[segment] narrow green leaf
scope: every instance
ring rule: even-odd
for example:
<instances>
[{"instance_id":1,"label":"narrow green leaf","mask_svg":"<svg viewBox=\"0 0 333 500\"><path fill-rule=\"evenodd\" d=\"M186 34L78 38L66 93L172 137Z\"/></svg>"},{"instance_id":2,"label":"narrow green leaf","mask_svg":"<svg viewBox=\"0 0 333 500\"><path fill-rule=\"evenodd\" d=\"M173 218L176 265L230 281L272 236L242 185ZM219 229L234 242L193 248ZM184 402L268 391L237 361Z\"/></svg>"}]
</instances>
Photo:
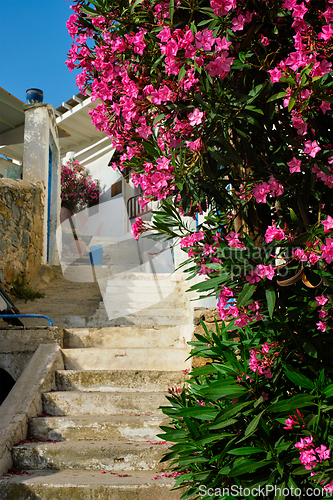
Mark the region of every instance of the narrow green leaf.
<instances>
[{"instance_id":1,"label":"narrow green leaf","mask_svg":"<svg viewBox=\"0 0 333 500\"><path fill-rule=\"evenodd\" d=\"M136 0L132 6L131 7L131 14L133 14L134 10L138 4L142 3L144 1L142 0Z\"/></svg>"},{"instance_id":2,"label":"narrow green leaf","mask_svg":"<svg viewBox=\"0 0 333 500\"><path fill-rule=\"evenodd\" d=\"M264 411L263 411L255 417L250 423L247 427L245 431L244 435L247 436L251 434L255 431L258 426L262 415Z\"/></svg>"},{"instance_id":3,"label":"narrow green leaf","mask_svg":"<svg viewBox=\"0 0 333 500\"><path fill-rule=\"evenodd\" d=\"M277 93L272 96L266 101L267 103L273 101L278 100L276 99L284 98L286 96L286 92L280 92L278 93Z\"/></svg>"},{"instance_id":4,"label":"narrow green leaf","mask_svg":"<svg viewBox=\"0 0 333 500\"><path fill-rule=\"evenodd\" d=\"M186 72L186 68L185 63L181 68L178 75L178 81L183 80L181 79L185 76Z\"/></svg>"},{"instance_id":5,"label":"narrow green leaf","mask_svg":"<svg viewBox=\"0 0 333 500\"><path fill-rule=\"evenodd\" d=\"M240 455L240 456L253 454L260 453L265 453L265 450L261 449L262 448L250 447L241 447L229 451L226 453L233 455Z\"/></svg>"},{"instance_id":6,"label":"narrow green leaf","mask_svg":"<svg viewBox=\"0 0 333 500\"><path fill-rule=\"evenodd\" d=\"M239 295L237 301L237 307L242 307L240 306L246 305L252 296L256 289L256 285L248 283L247 282L244 286L242 291Z\"/></svg>"},{"instance_id":7,"label":"narrow green leaf","mask_svg":"<svg viewBox=\"0 0 333 500\"><path fill-rule=\"evenodd\" d=\"M290 368L292 367L287 367L285 364L285 372L287 376L291 381L301 387L309 389L313 389L314 385L312 381L307 378L307 377L297 370L293 369Z\"/></svg>"},{"instance_id":8,"label":"narrow green leaf","mask_svg":"<svg viewBox=\"0 0 333 500\"><path fill-rule=\"evenodd\" d=\"M155 158L159 157L159 154L156 148L150 143L146 141L143 141L143 145L145 150L147 153Z\"/></svg>"},{"instance_id":9,"label":"narrow green leaf","mask_svg":"<svg viewBox=\"0 0 333 500\"><path fill-rule=\"evenodd\" d=\"M170 20L171 24L173 23L174 9L174 0L170 0L169 12L170 16Z\"/></svg>"},{"instance_id":10,"label":"narrow green leaf","mask_svg":"<svg viewBox=\"0 0 333 500\"><path fill-rule=\"evenodd\" d=\"M267 303L268 310L270 318L272 318L275 306L276 298L276 293L273 287L271 286L269 286L265 291Z\"/></svg>"},{"instance_id":11,"label":"narrow green leaf","mask_svg":"<svg viewBox=\"0 0 333 500\"><path fill-rule=\"evenodd\" d=\"M324 390L325 391L323 391L326 397L330 397L333 396L333 384L331 384L327 386Z\"/></svg>"},{"instance_id":12,"label":"narrow green leaf","mask_svg":"<svg viewBox=\"0 0 333 500\"><path fill-rule=\"evenodd\" d=\"M253 472L258 469L266 466L273 462L271 461L264 460L262 461L251 461L251 463L241 464L235 467L233 467L229 474L229 477L237 477L244 474Z\"/></svg>"},{"instance_id":13,"label":"narrow green leaf","mask_svg":"<svg viewBox=\"0 0 333 500\"><path fill-rule=\"evenodd\" d=\"M165 114L163 113L155 117L154 122L153 120L153 125L155 125L159 122L165 118Z\"/></svg>"},{"instance_id":14,"label":"narrow green leaf","mask_svg":"<svg viewBox=\"0 0 333 500\"><path fill-rule=\"evenodd\" d=\"M314 405L313 399L316 397L306 394L300 394L292 397L292 398L279 401L269 406L267 410L275 413L284 411L287 412L294 409Z\"/></svg>"}]
</instances>

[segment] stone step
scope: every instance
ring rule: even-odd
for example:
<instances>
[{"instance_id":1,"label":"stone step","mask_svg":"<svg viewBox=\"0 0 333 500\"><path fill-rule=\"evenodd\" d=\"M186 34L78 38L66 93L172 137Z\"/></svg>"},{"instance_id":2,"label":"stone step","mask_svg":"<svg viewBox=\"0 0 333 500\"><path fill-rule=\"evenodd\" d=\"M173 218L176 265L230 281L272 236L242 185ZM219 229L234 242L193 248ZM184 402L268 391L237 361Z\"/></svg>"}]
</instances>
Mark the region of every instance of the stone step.
<instances>
[{"instance_id":1,"label":"stone step","mask_svg":"<svg viewBox=\"0 0 333 500\"><path fill-rule=\"evenodd\" d=\"M158 408L169 404L165 397L166 393L158 392L91 392L69 391L56 391L42 394L43 406L43 410L45 414L59 416L77 416L126 415L130 416L141 415L162 415L162 412Z\"/></svg>"},{"instance_id":2,"label":"stone step","mask_svg":"<svg viewBox=\"0 0 333 500\"><path fill-rule=\"evenodd\" d=\"M128 442L128 443L97 441L62 441L60 442L28 442L14 446L12 452L13 464L15 468L22 469L72 469L106 471L153 470L160 470L164 467L159 463L168 448L164 441L152 444L139 442Z\"/></svg>"},{"instance_id":3,"label":"stone step","mask_svg":"<svg viewBox=\"0 0 333 500\"><path fill-rule=\"evenodd\" d=\"M103 370L125 370L129 368L132 370L155 370L162 369L165 371L174 371L186 369L191 367L191 360L185 361L189 353L189 348L173 348L137 347L129 348L93 348L87 349L83 348L63 349L63 356L65 369L70 370L94 370L98 369Z\"/></svg>"},{"instance_id":4,"label":"stone step","mask_svg":"<svg viewBox=\"0 0 333 500\"><path fill-rule=\"evenodd\" d=\"M184 490L178 490L170 491L174 483L174 479L149 471L119 471L119 473L113 473L102 471L58 470L44 470L32 471L28 470L29 475L18 475L11 477L0 478L1 500L131 500L179 500Z\"/></svg>"},{"instance_id":5,"label":"stone step","mask_svg":"<svg viewBox=\"0 0 333 500\"><path fill-rule=\"evenodd\" d=\"M153 305L148 305L146 301L146 303L141 305L135 302L129 302L125 305L121 304L117 304L116 301L108 300L103 302L109 316L116 317L134 316L139 317L143 316L144 317L148 316L150 317L183 318L187 318L188 322L190 321L190 316L188 312L185 307L181 307L177 304L172 308L170 304L166 304L170 307L161 307L161 303L157 303Z\"/></svg>"},{"instance_id":6,"label":"stone step","mask_svg":"<svg viewBox=\"0 0 333 500\"><path fill-rule=\"evenodd\" d=\"M187 377L186 373L181 371L156 371L112 370L60 370L56 372L56 382L57 386L60 391L97 391L102 392L123 391L145 391L152 392L167 391L167 389L175 386L182 387Z\"/></svg>"},{"instance_id":7,"label":"stone step","mask_svg":"<svg viewBox=\"0 0 333 500\"><path fill-rule=\"evenodd\" d=\"M76 441L83 440L91 440L96 441L111 440L119 442L124 441L133 441L156 442L161 440L155 436L161 432L160 425L168 425L168 419L160 416L127 416L122 415L118 416L103 416L39 417L30 419L29 424L29 437L43 441L52 440L57 441L72 440Z\"/></svg>"},{"instance_id":8,"label":"stone step","mask_svg":"<svg viewBox=\"0 0 333 500\"><path fill-rule=\"evenodd\" d=\"M157 274L155 279L153 279L150 277L146 279L136 279L134 280L126 278L121 279L120 280L118 276L113 278L108 277L108 282L107 286L110 290L115 289L121 289L124 287L128 290L138 291L139 290L145 289L149 290L153 289L167 291L177 289L182 289L183 282L179 280L168 280L163 278L163 276L160 280Z\"/></svg>"},{"instance_id":9,"label":"stone step","mask_svg":"<svg viewBox=\"0 0 333 500\"><path fill-rule=\"evenodd\" d=\"M144 327L165 326L187 325L192 324L192 320L190 316L175 316L171 317L165 316L155 316L151 314L144 316L129 315L115 318L108 314L103 303L93 316L90 318L86 326L90 328L97 328L109 326L140 326Z\"/></svg>"},{"instance_id":10,"label":"stone step","mask_svg":"<svg viewBox=\"0 0 333 500\"><path fill-rule=\"evenodd\" d=\"M193 325L183 325L181 326L175 326L165 327L161 326L153 327L142 327L138 326L134 327L123 326L117 327L107 327L98 329L94 328L84 329L80 328L68 329L64 330L64 348L70 348L113 347L113 348L134 346L139 347L185 347L185 343L192 340Z\"/></svg>"}]
</instances>

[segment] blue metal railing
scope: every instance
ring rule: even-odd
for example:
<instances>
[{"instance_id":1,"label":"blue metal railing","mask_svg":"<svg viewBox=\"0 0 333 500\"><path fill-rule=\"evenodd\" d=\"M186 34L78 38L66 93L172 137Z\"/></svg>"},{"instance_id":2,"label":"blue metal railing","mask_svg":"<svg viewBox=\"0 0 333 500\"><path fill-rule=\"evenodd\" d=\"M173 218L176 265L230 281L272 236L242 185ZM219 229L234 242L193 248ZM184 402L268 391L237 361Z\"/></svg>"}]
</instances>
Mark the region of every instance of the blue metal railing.
<instances>
[{"instance_id":1,"label":"blue metal railing","mask_svg":"<svg viewBox=\"0 0 333 500\"><path fill-rule=\"evenodd\" d=\"M54 326L52 320L48 317L44 315L36 314L0 314L0 318L8 319L19 318L44 318L48 320L50 325L50 326Z\"/></svg>"}]
</instances>

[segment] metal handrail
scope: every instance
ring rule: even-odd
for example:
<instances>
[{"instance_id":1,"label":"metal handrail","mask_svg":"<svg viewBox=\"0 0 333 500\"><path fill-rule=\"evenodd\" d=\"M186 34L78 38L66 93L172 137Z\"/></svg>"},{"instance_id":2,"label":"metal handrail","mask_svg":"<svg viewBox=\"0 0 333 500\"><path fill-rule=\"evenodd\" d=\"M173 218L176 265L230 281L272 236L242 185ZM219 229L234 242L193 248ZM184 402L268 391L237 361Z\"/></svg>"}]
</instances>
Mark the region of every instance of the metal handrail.
<instances>
[{"instance_id":1,"label":"metal handrail","mask_svg":"<svg viewBox=\"0 0 333 500\"><path fill-rule=\"evenodd\" d=\"M54 326L52 321L48 316L37 314L0 314L0 318L8 319L19 318L44 318L48 320L50 325L50 326Z\"/></svg>"}]
</instances>

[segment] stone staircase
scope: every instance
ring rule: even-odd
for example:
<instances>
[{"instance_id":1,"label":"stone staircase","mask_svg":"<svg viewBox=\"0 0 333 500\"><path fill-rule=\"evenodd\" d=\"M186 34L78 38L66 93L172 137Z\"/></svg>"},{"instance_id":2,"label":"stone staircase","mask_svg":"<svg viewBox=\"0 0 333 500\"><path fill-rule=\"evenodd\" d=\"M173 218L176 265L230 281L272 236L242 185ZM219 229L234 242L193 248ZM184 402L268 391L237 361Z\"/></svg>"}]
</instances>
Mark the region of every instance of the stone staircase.
<instances>
[{"instance_id":1,"label":"stone staircase","mask_svg":"<svg viewBox=\"0 0 333 500\"><path fill-rule=\"evenodd\" d=\"M192 337L193 321L182 294L182 286L178 279L160 275L159 279L142 273L125 273L120 279L108 280L103 303L86 328L72 328L65 332L63 355L65 370L56 372L57 391L43 393L43 414L29 421L29 440L15 446L12 453L15 468L30 473L0 480L0 500L180 500L180 490L170 491L174 480L160 474L164 465L159 463L169 445L155 436L160 432L159 426L167 423L159 407L169 404L165 398L168 387L182 386L186 378L186 370L190 368L190 361L185 361L190 350L186 343Z\"/></svg>"}]
</instances>

